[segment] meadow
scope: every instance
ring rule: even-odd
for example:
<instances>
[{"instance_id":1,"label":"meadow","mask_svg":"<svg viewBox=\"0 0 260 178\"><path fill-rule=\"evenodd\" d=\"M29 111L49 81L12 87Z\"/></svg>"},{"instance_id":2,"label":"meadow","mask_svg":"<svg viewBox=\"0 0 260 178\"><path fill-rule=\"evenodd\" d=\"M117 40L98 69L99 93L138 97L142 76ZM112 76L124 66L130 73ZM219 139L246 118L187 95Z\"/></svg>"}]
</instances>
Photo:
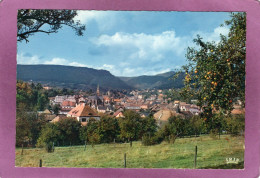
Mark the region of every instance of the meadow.
<instances>
[{"instance_id":1,"label":"meadow","mask_svg":"<svg viewBox=\"0 0 260 178\"><path fill-rule=\"evenodd\" d=\"M85 151L85 146L55 147L55 151L48 154L44 148L24 148L22 153L22 148L16 148L16 156L15 165L18 167L39 167L39 161L41 158L43 167L78 167L87 168L91 167L102 168L124 168L124 155L126 152L126 168L183 168L194 169L194 162L195 146L197 146L197 169L215 168L228 169L232 168L237 169L243 169L244 153L244 137L239 136L235 137L228 135L221 135L220 139L218 138L212 138L208 135L203 135L199 137L183 138L176 139L175 143L171 144L167 142L163 142L159 145L147 146L143 146L140 141L133 142L132 148L129 143L101 144L95 145L93 148L91 145L87 145ZM226 158L232 158L239 159L239 164L226 164Z\"/></svg>"}]
</instances>

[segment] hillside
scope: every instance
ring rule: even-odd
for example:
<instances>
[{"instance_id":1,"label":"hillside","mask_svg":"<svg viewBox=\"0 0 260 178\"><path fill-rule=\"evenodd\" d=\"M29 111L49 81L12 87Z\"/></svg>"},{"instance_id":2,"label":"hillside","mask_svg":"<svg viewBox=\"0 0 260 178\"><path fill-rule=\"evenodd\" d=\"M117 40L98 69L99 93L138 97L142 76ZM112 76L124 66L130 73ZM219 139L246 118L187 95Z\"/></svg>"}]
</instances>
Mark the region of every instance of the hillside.
<instances>
[{"instance_id":1,"label":"hillside","mask_svg":"<svg viewBox=\"0 0 260 178\"><path fill-rule=\"evenodd\" d=\"M96 89L97 85L99 85L101 89L132 89L132 87L128 85L117 77L113 76L109 71L103 70L98 70L90 68L84 67L63 66L61 65L17 65L17 79L19 80L41 82L39 83L47 84L51 86L66 87L76 89Z\"/></svg>"},{"instance_id":2,"label":"hillside","mask_svg":"<svg viewBox=\"0 0 260 178\"><path fill-rule=\"evenodd\" d=\"M132 86L138 89L156 88L159 89L169 89L174 87L175 88L179 88L183 87L183 82L184 74L182 73L178 79L174 80L172 79L175 74L176 73L172 71L170 72L169 72L152 76L142 75L144 76L132 77L121 77L119 78L127 83L127 84Z\"/></svg>"},{"instance_id":3,"label":"hillside","mask_svg":"<svg viewBox=\"0 0 260 178\"><path fill-rule=\"evenodd\" d=\"M125 89L130 90L135 88L138 89L144 89L153 88L162 89L179 88L183 87L183 82L184 74L181 74L179 78L175 80L171 80L176 72L169 72L156 75L152 76L146 76L146 75L135 77L117 77L113 75L107 70L99 70L91 68L83 67L79 67L56 65L17 65L17 79L19 80L39 82L51 86L63 87L67 88L76 89L96 89L97 85L99 85L101 89Z\"/></svg>"}]
</instances>

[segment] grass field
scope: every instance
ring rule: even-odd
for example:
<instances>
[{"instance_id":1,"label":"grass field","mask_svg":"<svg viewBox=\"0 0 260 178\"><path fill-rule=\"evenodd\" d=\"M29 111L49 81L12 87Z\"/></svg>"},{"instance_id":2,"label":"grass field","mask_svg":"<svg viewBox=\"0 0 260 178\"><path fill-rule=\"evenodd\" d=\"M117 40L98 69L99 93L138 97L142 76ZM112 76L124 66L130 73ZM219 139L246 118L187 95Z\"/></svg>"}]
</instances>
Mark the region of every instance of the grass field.
<instances>
[{"instance_id":1,"label":"grass field","mask_svg":"<svg viewBox=\"0 0 260 178\"><path fill-rule=\"evenodd\" d=\"M23 150L23 155L21 155L22 148L16 148L16 166L21 167L39 167L39 160L42 159L42 167L91 167L114 168L124 168L124 153L126 153L127 167L128 168L194 168L194 152L196 144L198 148L197 163L197 168L219 168L223 169L238 168L243 169L244 153L244 137L232 137L228 135L221 135L220 139L213 139L206 135L203 136L190 138L178 138L173 145L163 141L160 145L148 146L142 146L140 142L133 142L132 148L130 148L129 144L104 144L96 145L93 149L89 144L84 152L84 146L62 147L55 147L55 151L52 153L48 153L42 148L32 148ZM226 164L226 158L238 158L240 163L238 164Z\"/></svg>"}]
</instances>

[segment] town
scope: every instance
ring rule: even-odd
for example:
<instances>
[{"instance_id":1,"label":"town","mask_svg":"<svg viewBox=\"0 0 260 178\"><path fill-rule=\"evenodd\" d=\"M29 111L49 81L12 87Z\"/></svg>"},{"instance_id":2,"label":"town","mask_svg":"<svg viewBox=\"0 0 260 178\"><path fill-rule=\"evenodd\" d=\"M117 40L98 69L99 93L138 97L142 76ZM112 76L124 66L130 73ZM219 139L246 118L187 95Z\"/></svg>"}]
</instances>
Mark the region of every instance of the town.
<instances>
[{"instance_id":1,"label":"town","mask_svg":"<svg viewBox=\"0 0 260 178\"><path fill-rule=\"evenodd\" d=\"M129 94L124 94L119 91L115 94L109 91L103 93L99 90L99 86L97 86L97 89L94 95L87 96L77 95L65 95L53 97L49 98L51 106L59 105L59 110L57 116L47 109L44 111L39 111L39 114L45 114L48 121L52 122L56 122L63 118L70 117L76 117L78 121L82 122L82 125L86 125L87 121L91 118L99 119L101 115L107 115L115 117L115 118L124 117L123 112L125 110L132 110L140 114L140 116L144 118L148 116L153 116L157 120L158 124L167 121L171 116L175 116L179 115L184 117L187 116L198 115L201 111L200 107L196 105L196 100L192 100L190 104L177 100L173 101L165 95L163 90L159 89L145 90L134 90L127 93ZM48 90L51 87L42 87ZM171 92L171 89L167 90Z\"/></svg>"},{"instance_id":2,"label":"town","mask_svg":"<svg viewBox=\"0 0 260 178\"><path fill-rule=\"evenodd\" d=\"M173 116L180 116L184 118L192 117L194 115L198 115L203 111L200 107L196 105L197 100L192 100L188 103L178 100L171 101L173 100L165 94L165 90L157 89L135 90L128 92L126 95L119 91L118 90L116 94L109 91L103 93L99 90L99 86L97 86L97 89L94 95L87 96L79 95L58 95L54 97L49 97L51 107L57 105L59 109L57 113L55 114L51 111L47 109L44 111L38 111L39 114L43 114L49 122L57 122L62 119L67 118L76 118L82 125L86 125L89 119L92 118L99 120L101 115L106 115L111 116L117 118L124 117L123 112L125 110L132 110L136 112L143 118L150 116L155 118L159 126ZM234 110L232 110L232 114L243 114L243 109L239 100L234 106ZM43 89L48 90L52 87L44 86ZM172 89L168 89L167 92L171 92Z\"/></svg>"}]
</instances>

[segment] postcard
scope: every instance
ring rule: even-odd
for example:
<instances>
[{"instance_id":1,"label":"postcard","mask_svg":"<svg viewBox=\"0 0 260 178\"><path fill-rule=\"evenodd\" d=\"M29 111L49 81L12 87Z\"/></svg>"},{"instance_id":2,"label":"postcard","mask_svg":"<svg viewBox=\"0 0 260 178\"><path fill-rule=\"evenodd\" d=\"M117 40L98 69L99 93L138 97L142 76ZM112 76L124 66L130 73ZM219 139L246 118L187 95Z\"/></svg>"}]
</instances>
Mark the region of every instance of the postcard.
<instances>
[{"instance_id":1,"label":"postcard","mask_svg":"<svg viewBox=\"0 0 260 178\"><path fill-rule=\"evenodd\" d=\"M258 134L256 116L258 112L255 107L259 105L257 99L257 80L256 69L259 63L254 57L258 54L254 46L258 43L253 36L258 25L249 19L256 19L249 10L256 2L241 2L240 8L231 6L215 9L208 5L207 12L199 6L182 8L181 3L178 7L161 5L162 9L158 9L155 2L151 4L151 8L139 8L137 2L135 8L127 8L127 3L122 6L93 6L83 2L69 6L69 0L65 6L55 1L49 7L42 5L22 6L18 2L11 8L9 2L2 2L2 9L12 9L10 23L2 22L1 29L12 29L3 38L4 44L1 53L1 81L1 105L3 109L1 131L1 140L6 142L0 148L4 154L1 162L0 177L16 176L25 177L65 177L135 177L139 176L148 177L168 176L186 177L192 175L196 177L236 177L240 175L250 178L257 174L258 156L253 156L258 148L254 146L257 141L251 134ZM5 14L1 13L0 18L6 18Z\"/></svg>"}]
</instances>

